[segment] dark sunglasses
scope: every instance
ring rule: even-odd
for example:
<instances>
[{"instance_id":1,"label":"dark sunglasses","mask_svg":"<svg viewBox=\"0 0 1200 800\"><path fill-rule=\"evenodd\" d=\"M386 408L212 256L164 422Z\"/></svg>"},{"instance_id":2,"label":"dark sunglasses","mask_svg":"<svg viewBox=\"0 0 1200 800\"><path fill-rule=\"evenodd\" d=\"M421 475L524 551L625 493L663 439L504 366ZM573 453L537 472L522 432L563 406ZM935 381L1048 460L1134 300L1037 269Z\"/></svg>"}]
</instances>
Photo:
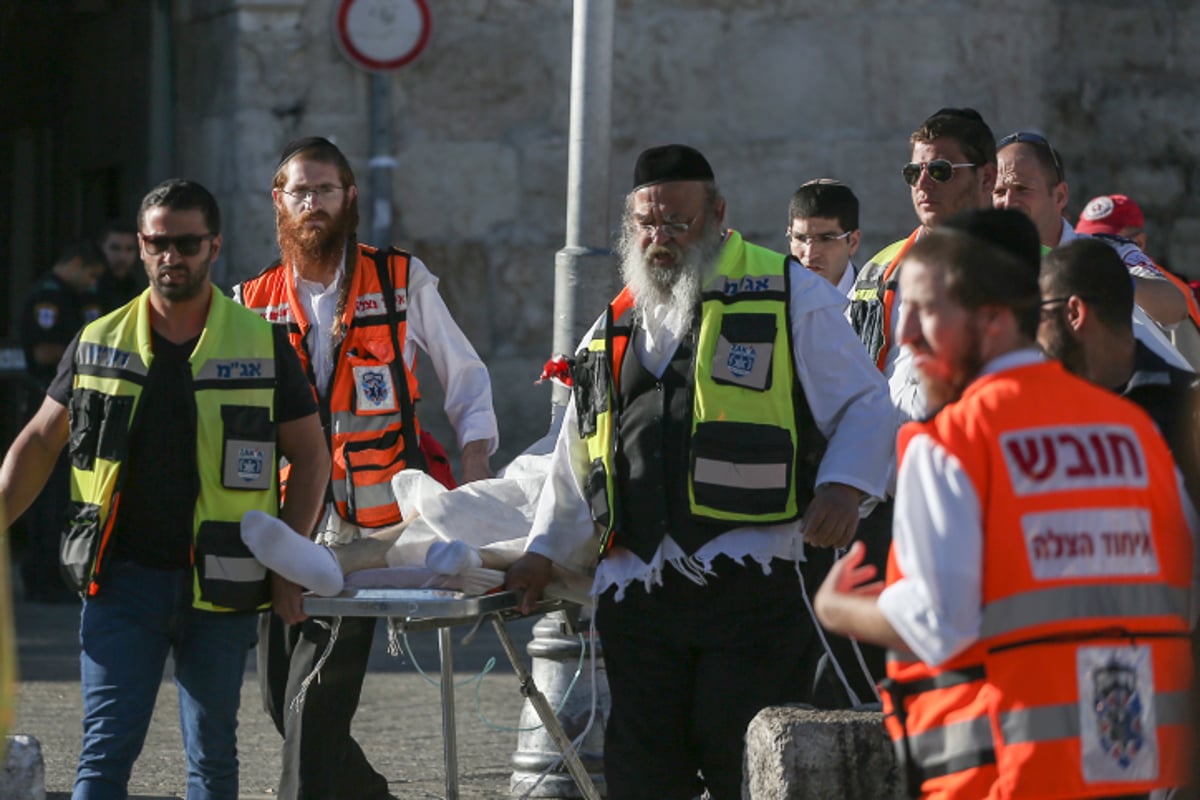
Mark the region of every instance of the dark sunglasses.
<instances>
[{"instance_id":1,"label":"dark sunglasses","mask_svg":"<svg viewBox=\"0 0 1200 800\"><path fill-rule=\"evenodd\" d=\"M951 180L956 169L970 167L975 167L980 165L971 162L953 163L945 159L936 159L927 163L911 162L903 167L902 174L907 184L914 187L920 179L922 171L927 171L931 179L942 184Z\"/></svg>"},{"instance_id":2,"label":"dark sunglasses","mask_svg":"<svg viewBox=\"0 0 1200 800\"><path fill-rule=\"evenodd\" d=\"M1024 131L1009 134L998 141L997 146L998 151L1009 145L1016 143L1023 143L1045 148L1051 157L1055 169L1058 182L1062 182L1065 176L1065 172L1057 152L1045 137L1036 133Z\"/></svg>"},{"instance_id":3,"label":"dark sunglasses","mask_svg":"<svg viewBox=\"0 0 1200 800\"><path fill-rule=\"evenodd\" d=\"M151 255L160 255L166 253L170 247L174 246L177 252L183 256L194 256L199 253L201 244L205 241L215 239L215 234L210 233L201 235L191 234L172 236L148 236L140 233L141 240L147 253Z\"/></svg>"}]
</instances>

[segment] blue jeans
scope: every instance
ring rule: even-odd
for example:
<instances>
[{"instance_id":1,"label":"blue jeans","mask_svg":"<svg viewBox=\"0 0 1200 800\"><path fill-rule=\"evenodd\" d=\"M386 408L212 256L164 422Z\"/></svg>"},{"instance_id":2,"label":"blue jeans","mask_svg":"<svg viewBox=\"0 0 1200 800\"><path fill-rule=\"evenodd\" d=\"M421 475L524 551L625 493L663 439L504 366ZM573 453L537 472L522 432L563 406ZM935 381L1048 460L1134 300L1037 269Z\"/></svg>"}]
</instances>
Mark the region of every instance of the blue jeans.
<instances>
[{"instance_id":1,"label":"blue jeans","mask_svg":"<svg viewBox=\"0 0 1200 800\"><path fill-rule=\"evenodd\" d=\"M72 800L124 800L132 767L144 744L168 654L173 656L182 736L188 767L187 800L236 800L238 794L237 717L247 654L257 641L256 614L199 611L191 607L192 578L189 570L160 570L126 562L114 562L98 595L84 601L80 627L83 712L83 739Z\"/></svg>"}]
</instances>

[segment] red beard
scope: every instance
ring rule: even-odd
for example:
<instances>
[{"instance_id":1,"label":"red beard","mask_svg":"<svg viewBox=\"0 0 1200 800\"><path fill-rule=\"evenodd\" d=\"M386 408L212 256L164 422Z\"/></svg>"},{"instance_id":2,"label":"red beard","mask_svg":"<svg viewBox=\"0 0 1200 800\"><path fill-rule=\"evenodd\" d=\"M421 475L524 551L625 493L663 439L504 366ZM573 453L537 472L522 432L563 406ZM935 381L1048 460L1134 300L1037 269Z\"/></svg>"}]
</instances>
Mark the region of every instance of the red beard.
<instances>
[{"instance_id":1,"label":"red beard","mask_svg":"<svg viewBox=\"0 0 1200 800\"><path fill-rule=\"evenodd\" d=\"M287 264L325 264L340 261L349 236L356 227L353 218L357 216L344 204L335 217L322 209L311 209L302 214L290 216L281 209L277 211L277 235L283 262ZM311 227L305 223L315 219L325 220L325 228Z\"/></svg>"}]
</instances>

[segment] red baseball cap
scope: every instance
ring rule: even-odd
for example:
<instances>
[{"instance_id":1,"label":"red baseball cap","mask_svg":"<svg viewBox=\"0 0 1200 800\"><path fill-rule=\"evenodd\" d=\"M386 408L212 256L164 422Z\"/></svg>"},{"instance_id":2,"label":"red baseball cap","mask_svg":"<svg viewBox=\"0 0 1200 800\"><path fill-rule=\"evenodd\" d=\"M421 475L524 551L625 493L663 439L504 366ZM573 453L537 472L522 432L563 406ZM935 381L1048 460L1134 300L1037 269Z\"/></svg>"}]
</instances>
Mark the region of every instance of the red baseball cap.
<instances>
[{"instance_id":1,"label":"red baseball cap","mask_svg":"<svg viewBox=\"0 0 1200 800\"><path fill-rule=\"evenodd\" d=\"M1086 204L1075 227L1076 232L1087 234L1102 234L1121 235L1122 231L1128 228L1144 228L1144 215L1139 206L1127 196L1119 194L1095 196Z\"/></svg>"}]
</instances>

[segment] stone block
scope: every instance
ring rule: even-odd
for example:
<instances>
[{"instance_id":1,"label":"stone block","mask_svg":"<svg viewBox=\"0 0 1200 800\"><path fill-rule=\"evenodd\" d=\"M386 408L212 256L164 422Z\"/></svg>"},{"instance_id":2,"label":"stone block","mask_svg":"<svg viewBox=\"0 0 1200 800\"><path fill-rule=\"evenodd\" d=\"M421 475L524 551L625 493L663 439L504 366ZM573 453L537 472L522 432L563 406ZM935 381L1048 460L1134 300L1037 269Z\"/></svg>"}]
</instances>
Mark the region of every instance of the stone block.
<instances>
[{"instance_id":1,"label":"stone block","mask_svg":"<svg viewBox=\"0 0 1200 800\"><path fill-rule=\"evenodd\" d=\"M873 712L822 711L800 706L767 707L752 720L746 735L743 799L752 800L827 800L834 797L849 800L900 800L905 794L891 745L884 731L881 714Z\"/></svg>"},{"instance_id":2,"label":"stone block","mask_svg":"<svg viewBox=\"0 0 1200 800\"><path fill-rule=\"evenodd\" d=\"M45 769L40 745L37 739L27 735L18 734L6 737L7 747L7 756L4 770L0 775L0 796L6 800L46 800L45 781Z\"/></svg>"}]
</instances>

